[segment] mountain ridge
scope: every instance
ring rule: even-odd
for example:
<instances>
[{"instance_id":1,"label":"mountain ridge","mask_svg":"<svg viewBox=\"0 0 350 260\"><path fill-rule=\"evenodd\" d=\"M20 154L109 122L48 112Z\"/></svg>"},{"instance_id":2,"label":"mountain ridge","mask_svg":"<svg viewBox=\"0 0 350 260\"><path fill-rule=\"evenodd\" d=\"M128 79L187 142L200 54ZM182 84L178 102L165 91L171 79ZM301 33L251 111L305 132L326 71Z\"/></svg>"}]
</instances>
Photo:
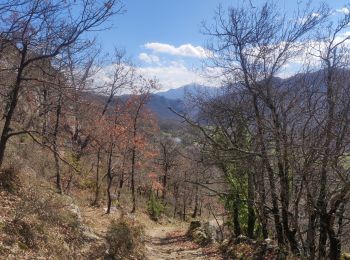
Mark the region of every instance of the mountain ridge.
<instances>
[{"instance_id":1,"label":"mountain ridge","mask_svg":"<svg viewBox=\"0 0 350 260\"><path fill-rule=\"evenodd\" d=\"M189 84L181 86L177 88L168 89L168 90L155 93L155 95L161 96L170 99L175 100L179 99L181 100L185 100L186 96L189 95L194 95L202 93L205 93L211 95L215 94L219 89L219 88L202 85L201 84L191 83L193 84Z\"/></svg>"}]
</instances>

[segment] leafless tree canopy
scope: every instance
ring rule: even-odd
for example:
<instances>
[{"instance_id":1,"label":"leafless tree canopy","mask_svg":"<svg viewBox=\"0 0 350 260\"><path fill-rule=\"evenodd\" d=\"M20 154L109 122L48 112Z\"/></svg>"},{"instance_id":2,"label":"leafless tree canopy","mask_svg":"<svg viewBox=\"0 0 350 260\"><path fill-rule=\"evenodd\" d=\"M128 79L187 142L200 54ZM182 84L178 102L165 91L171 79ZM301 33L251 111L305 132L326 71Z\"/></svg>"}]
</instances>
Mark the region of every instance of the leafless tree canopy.
<instances>
[{"instance_id":1,"label":"leafless tree canopy","mask_svg":"<svg viewBox=\"0 0 350 260\"><path fill-rule=\"evenodd\" d=\"M227 9L218 8L214 21L203 26L203 31L209 38L208 50L210 60L208 64L220 71L223 82L222 93L214 97L200 96L193 100L200 112L199 120L195 120L185 114L181 115L190 125L199 130L202 136L201 147L208 163L216 165L221 168L229 188L226 198L232 203L231 207L235 234L239 235L243 232L250 237L258 235L254 231L258 226L259 234L267 239L270 231L281 246L286 246L296 255L301 255L311 259L339 259L342 248L348 249L348 231L350 182L349 177L349 104L349 37L344 33L349 27L349 14L345 15L335 23L328 7L324 5L312 10L309 5L297 12L292 17L282 14L274 3L269 2L259 7L244 5ZM303 60L298 73L287 79L280 78L286 67L299 57ZM242 225L247 225L246 231L242 231ZM241 222L246 213L245 223Z\"/></svg>"}]
</instances>

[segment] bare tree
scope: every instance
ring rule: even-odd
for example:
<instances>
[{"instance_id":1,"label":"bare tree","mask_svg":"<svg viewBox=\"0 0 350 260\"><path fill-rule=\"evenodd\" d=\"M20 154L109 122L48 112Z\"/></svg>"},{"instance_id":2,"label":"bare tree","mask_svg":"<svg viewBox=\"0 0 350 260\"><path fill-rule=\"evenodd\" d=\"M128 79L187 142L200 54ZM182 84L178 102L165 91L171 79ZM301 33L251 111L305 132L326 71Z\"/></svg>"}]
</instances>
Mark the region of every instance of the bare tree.
<instances>
[{"instance_id":1,"label":"bare tree","mask_svg":"<svg viewBox=\"0 0 350 260\"><path fill-rule=\"evenodd\" d=\"M313 94L318 100L313 99L312 108L309 108L311 121L316 128L323 129L314 135L315 140L313 150L317 149L313 154L315 158L314 164L314 168L318 173L319 178L310 180L310 175L307 182L308 189L311 189L310 185L317 183L317 185L310 197L310 203L314 210L310 216L309 227L315 229L318 221L319 226L318 259L339 259L341 252L342 219L344 218L344 209L346 201L349 195L349 173L342 161L348 148L348 141L349 113L350 115L349 85L346 83L349 77L349 56L350 50L348 44L350 37L343 36L343 32L349 28L350 16L348 13L335 24L331 23L326 31L319 32L316 46L312 48L311 55L318 60L321 71L319 72L322 83ZM315 248L314 242L309 250L312 259L315 255ZM316 232L312 232L309 237L310 241L314 241ZM327 241L329 238L329 250L327 253ZM338 225L336 220L338 217Z\"/></svg>"},{"instance_id":2,"label":"bare tree","mask_svg":"<svg viewBox=\"0 0 350 260\"><path fill-rule=\"evenodd\" d=\"M303 51L301 43L306 42L311 38L312 34L327 17L329 13L327 7L322 6L316 10L306 8L304 12L300 12L290 19L285 14L281 14L273 4L267 3L253 9L245 6L229 9L227 14L219 7L213 26L204 26L204 33L212 38L212 42L208 47L212 66L220 68L225 79L226 91L225 96L242 105L236 109L229 103L220 104L220 98L211 101L211 107L206 103L200 102L206 111L206 115L212 127L203 126L202 121L194 121L186 116L182 116L192 125L200 129L204 137L215 149L219 161L235 165L244 165L249 161L253 160L264 167L263 171L254 172L252 168L242 169L247 175L247 180L249 185L247 201L251 212L251 223L253 223L254 187L256 180L261 180L263 185L269 184L270 205L262 205L259 215L265 229L266 237L266 214L265 207L271 207L270 211L274 222L274 229L278 243L282 246L288 245L294 254L300 254L300 250L297 237L298 228L298 217L297 204L291 205L295 190L301 192L291 185L291 165L290 158L293 153L291 147L296 119L290 110L295 107L298 92L291 87L294 83L281 81L277 78L278 74L293 57L298 55ZM249 145L241 143L246 138L255 140ZM264 191L264 186L258 190ZM236 120L241 117L243 121ZM239 111L243 111L240 116ZM265 183L265 173L267 174Z\"/></svg>"},{"instance_id":3,"label":"bare tree","mask_svg":"<svg viewBox=\"0 0 350 260\"><path fill-rule=\"evenodd\" d=\"M179 152L178 151L177 145L174 139L169 136L162 136L159 141L160 147L160 153L159 164L162 168L163 173L162 180L162 184L163 188L162 193L162 198L163 202L165 202L168 182L170 170L174 167L176 166L177 157Z\"/></svg>"},{"instance_id":4,"label":"bare tree","mask_svg":"<svg viewBox=\"0 0 350 260\"><path fill-rule=\"evenodd\" d=\"M114 14L122 12L122 7L119 2L114 0L103 3L94 3L88 0L76 1L66 1L66 2L50 0L51 1L27 1L15 1L11 8L3 9L1 25L1 33L7 48L13 49L17 58L13 72L15 76L13 82L9 82L8 92L6 104L7 108L4 114L4 123L1 134L0 143L0 165L2 164L7 142L10 137L16 135L16 132L11 132L11 122L15 114L19 96L21 92L28 84L32 79L29 72L32 66L43 60L48 60L57 57L67 48L81 39L82 34L90 30L96 30ZM79 11L71 11L74 9Z\"/></svg>"},{"instance_id":5,"label":"bare tree","mask_svg":"<svg viewBox=\"0 0 350 260\"><path fill-rule=\"evenodd\" d=\"M143 112L144 114L145 105L149 100L152 89L153 91L156 87L156 82L152 80L146 80L140 77L140 88L130 100L130 109L132 117L132 127L131 131L132 135L131 160L131 181L132 203L132 208L131 212L134 213L136 212L136 203L135 182L135 177L137 154L138 150L137 141L140 129L140 125Z\"/></svg>"},{"instance_id":6,"label":"bare tree","mask_svg":"<svg viewBox=\"0 0 350 260\"><path fill-rule=\"evenodd\" d=\"M116 96L122 94L123 92L132 90L135 79L136 81L136 76L135 67L131 63L125 56L125 52L115 49L114 57L110 65L111 69L107 74L110 79L106 82L102 82L101 86L94 87L92 91L106 95L106 100L103 101L102 107L101 118L105 118L106 114L110 113L110 107L113 107L113 103L115 103ZM95 198L93 204L98 205L100 190L100 178L99 174L100 170L100 163L101 155L102 151L107 144L100 140L99 139L100 136L95 136L94 142L97 146L97 160L98 162L96 166L96 179ZM120 188L122 188L124 180L122 174L120 181ZM118 192L118 201L120 196L120 189ZM109 149L110 153L114 151ZM117 113L115 111L111 113Z\"/></svg>"}]
</instances>

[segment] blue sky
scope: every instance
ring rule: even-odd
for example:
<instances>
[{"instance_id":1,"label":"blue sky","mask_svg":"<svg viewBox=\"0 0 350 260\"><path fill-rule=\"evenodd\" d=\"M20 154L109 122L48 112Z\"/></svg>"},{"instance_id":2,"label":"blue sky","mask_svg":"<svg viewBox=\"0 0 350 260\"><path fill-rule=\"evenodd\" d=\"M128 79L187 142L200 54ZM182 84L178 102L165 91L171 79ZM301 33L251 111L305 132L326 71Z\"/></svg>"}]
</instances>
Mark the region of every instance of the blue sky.
<instances>
[{"instance_id":1,"label":"blue sky","mask_svg":"<svg viewBox=\"0 0 350 260\"><path fill-rule=\"evenodd\" d=\"M215 0L123 0L127 13L113 17L111 29L99 33L98 39L101 44L104 51L109 52L113 52L114 47L123 48L145 75L158 78L161 84L163 89L174 88L193 82L198 82L202 80L198 74L196 68L198 68L204 55L204 48L206 39L200 32L201 22L206 21L210 22L213 18L215 10L221 3L223 7L239 5L240 0L223 0L219 1ZM281 9L289 12L296 8L296 0L280 0L279 3ZM327 0L326 3L335 10L340 9L346 5L350 1L342 0ZM252 5L259 5L263 2L259 0L252 0ZM322 2L318 0L314 0L312 5L317 5Z\"/></svg>"}]
</instances>

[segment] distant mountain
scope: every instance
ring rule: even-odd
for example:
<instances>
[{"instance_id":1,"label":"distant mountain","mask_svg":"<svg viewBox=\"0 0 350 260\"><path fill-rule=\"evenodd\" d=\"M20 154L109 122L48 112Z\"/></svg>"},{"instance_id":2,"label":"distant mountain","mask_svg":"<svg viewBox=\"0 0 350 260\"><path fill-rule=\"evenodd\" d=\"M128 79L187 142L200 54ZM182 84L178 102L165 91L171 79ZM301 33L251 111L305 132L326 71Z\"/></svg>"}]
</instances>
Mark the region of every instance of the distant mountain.
<instances>
[{"instance_id":1,"label":"distant mountain","mask_svg":"<svg viewBox=\"0 0 350 260\"><path fill-rule=\"evenodd\" d=\"M157 117L162 129L168 128L181 127L182 119L168 108L170 108L180 113L185 112L187 103L187 112L191 116L196 117L199 111L194 108L189 108L186 98L188 96L205 95L203 96L218 99L225 98L230 91L229 88L237 89L241 85L219 87L219 88L206 86L195 84L190 84L177 88L152 94L146 106ZM319 82L313 87L324 89L323 85L323 75L322 71L306 74L299 74L289 78L284 79L278 78L274 78L273 82L281 88L285 88L288 92L288 88L295 89L295 86L298 85L298 81L302 78L311 82ZM85 93L87 99L96 100L100 100L103 104L106 100L106 96L101 95L94 93ZM126 98L130 95L123 95L118 98ZM313 86L311 83L310 86Z\"/></svg>"},{"instance_id":2,"label":"distant mountain","mask_svg":"<svg viewBox=\"0 0 350 260\"><path fill-rule=\"evenodd\" d=\"M154 113L160 122L160 123L169 125L170 124L176 124L181 121L181 118L169 109L170 108L180 113L184 112L185 108L185 98L188 94L193 96L197 94L216 95L218 88L203 86L194 84L190 84L179 88L173 89L163 92L159 92L151 95L150 99L146 105L149 110ZM85 98L93 100L100 100L101 104L105 102L107 97L96 93L85 93ZM127 98L129 95L122 95L121 98ZM113 103L110 105L113 106Z\"/></svg>"},{"instance_id":3,"label":"distant mountain","mask_svg":"<svg viewBox=\"0 0 350 260\"><path fill-rule=\"evenodd\" d=\"M153 93L146 105L149 110L156 115L159 120L174 121L179 120L179 117L168 108L170 107L180 113L184 111L184 101L178 99L176 100L172 99L168 99L162 96L159 96ZM92 100L98 101L104 104L108 98L106 96L96 93L88 92L84 92L84 97L87 101ZM128 95L123 95L118 98L126 99L130 96ZM112 107L114 106L116 98L115 98L110 105Z\"/></svg>"},{"instance_id":4,"label":"distant mountain","mask_svg":"<svg viewBox=\"0 0 350 260\"><path fill-rule=\"evenodd\" d=\"M147 104L147 107L161 120L179 120L179 117L168 108L170 107L176 111L181 113L184 109L184 104L183 100L177 99L171 99L155 94L153 94Z\"/></svg>"},{"instance_id":5,"label":"distant mountain","mask_svg":"<svg viewBox=\"0 0 350 260\"><path fill-rule=\"evenodd\" d=\"M214 95L218 92L218 88L206 86L195 84L189 84L178 88L172 89L162 92L160 92L156 93L156 95L164 97L168 99L175 100L185 100L186 95L194 95L203 93L205 94Z\"/></svg>"}]
</instances>

